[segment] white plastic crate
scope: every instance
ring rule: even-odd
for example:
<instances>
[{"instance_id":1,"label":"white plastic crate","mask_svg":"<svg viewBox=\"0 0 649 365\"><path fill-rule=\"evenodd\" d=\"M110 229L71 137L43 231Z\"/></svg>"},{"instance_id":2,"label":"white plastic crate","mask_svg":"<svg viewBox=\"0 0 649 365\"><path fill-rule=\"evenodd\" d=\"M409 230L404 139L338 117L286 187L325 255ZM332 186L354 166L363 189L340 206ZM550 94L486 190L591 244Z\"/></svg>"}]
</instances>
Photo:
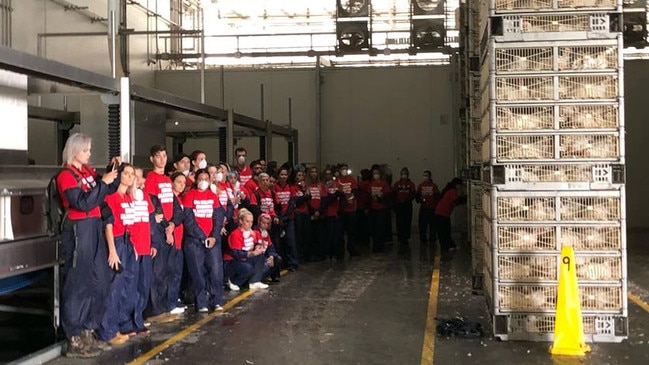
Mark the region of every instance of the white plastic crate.
<instances>
[{"instance_id":1,"label":"white plastic crate","mask_svg":"<svg viewBox=\"0 0 649 365\"><path fill-rule=\"evenodd\" d=\"M621 214L620 199L613 197L561 197L560 200L561 207L560 212L560 219L563 221L615 221L622 218Z\"/></svg>"},{"instance_id":2,"label":"white plastic crate","mask_svg":"<svg viewBox=\"0 0 649 365\"><path fill-rule=\"evenodd\" d=\"M527 71L549 71L553 70L553 51L552 47L545 47L541 48L497 48L495 51L495 68L496 72Z\"/></svg>"},{"instance_id":3,"label":"white plastic crate","mask_svg":"<svg viewBox=\"0 0 649 365\"><path fill-rule=\"evenodd\" d=\"M619 51L617 46L558 46L558 71L577 70L594 70L617 69L618 65Z\"/></svg>"},{"instance_id":4,"label":"white plastic crate","mask_svg":"<svg viewBox=\"0 0 649 365\"><path fill-rule=\"evenodd\" d=\"M558 281L560 259L561 257L559 253L542 255L536 254L498 254L498 270L492 270L500 281L533 282L545 282L549 281L556 282ZM580 282L618 282L623 280L623 268L621 256L600 256L578 255L575 258L577 277Z\"/></svg>"},{"instance_id":5,"label":"white plastic crate","mask_svg":"<svg viewBox=\"0 0 649 365\"><path fill-rule=\"evenodd\" d=\"M503 226L499 225L497 228L497 247L501 252L514 251L536 251L540 252L557 250L556 227L550 226Z\"/></svg>"},{"instance_id":6,"label":"white plastic crate","mask_svg":"<svg viewBox=\"0 0 649 365\"><path fill-rule=\"evenodd\" d=\"M531 130L554 129L554 108L550 106L518 106L514 107L506 106L496 106L496 131L524 131Z\"/></svg>"},{"instance_id":7,"label":"white plastic crate","mask_svg":"<svg viewBox=\"0 0 649 365\"><path fill-rule=\"evenodd\" d=\"M512 222L519 221L552 221L556 219L555 207L556 201L554 197L497 197L497 213L495 218L499 221L508 221Z\"/></svg>"},{"instance_id":8,"label":"white plastic crate","mask_svg":"<svg viewBox=\"0 0 649 365\"><path fill-rule=\"evenodd\" d=\"M496 100L500 102L505 101L531 101L554 100L554 85L552 76L541 76L537 77L498 77L496 80Z\"/></svg>"},{"instance_id":9,"label":"white plastic crate","mask_svg":"<svg viewBox=\"0 0 649 365\"><path fill-rule=\"evenodd\" d=\"M496 135L496 147L495 156L498 161L516 160L548 160L554 158L554 140L553 136L547 135ZM484 160L487 161L492 158L491 151L489 148L489 144L485 143L487 148L483 145Z\"/></svg>"},{"instance_id":10,"label":"white plastic crate","mask_svg":"<svg viewBox=\"0 0 649 365\"><path fill-rule=\"evenodd\" d=\"M519 11L524 11L562 9L575 9L590 8L594 9L603 8L607 8L614 9L616 6L616 0L556 0L556 4L554 0L492 0L492 7L496 12Z\"/></svg>"},{"instance_id":11,"label":"white plastic crate","mask_svg":"<svg viewBox=\"0 0 649 365\"><path fill-rule=\"evenodd\" d=\"M592 186L606 186L610 187L615 184L621 184L624 182L614 180L613 166L609 164L506 164L498 166L492 166L493 174L491 182L495 184L511 185L518 186L519 188L540 186L540 185L548 187L552 185L558 188L566 188L581 187L586 189ZM503 172L497 169L503 169L504 171L504 176L500 176Z\"/></svg>"},{"instance_id":12,"label":"white plastic crate","mask_svg":"<svg viewBox=\"0 0 649 365\"><path fill-rule=\"evenodd\" d=\"M598 104L594 105L559 105L559 129L614 129L619 127L619 108L617 104L605 104L601 105Z\"/></svg>"},{"instance_id":13,"label":"white plastic crate","mask_svg":"<svg viewBox=\"0 0 649 365\"><path fill-rule=\"evenodd\" d=\"M555 311L556 307L557 289L557 285L538 285L496 284L498 296L497 307L499 313L512 312L546 312ZM582 311L599 312L611 312L620 313L624 311L625 302L622 295L622 286L579 285L579 294Z\"/></svg>"},{"instance_id":14,"label":"white plastic crate","mask_svg":"<svg viewBox=\"0 0 649 365\"><path fill-rule=\"evenodd\" d=\"M573 76L564 76L559 78L559 100L577 100L610 99L612 100L617 99L619 90L618 83L619 83L617 75L577 75Z\"/></svg>"},{"instance_id":15,"label":"white plastic crate","mask_svg":"<svg viewBox=\"0 0 649 365\"><path fill-rule=\"evenodd\" d=\"M586 225L584 226L560 226L560 239L561 246L567 246L572 247L576 251L617 251L622 249L626 246L623 241L622 226L604 226L598 225L592 226Z\"/></svg>"},{"instance_id":16,"label":"white plastic crate","mask_svg":"<svg viewBox=\"0 0 649 365\"><path fill-rule=\"evenodd\" d=\"M538 33L561 32L608 32L610 28L609 25L609 18L607 13L577 13L575 14L554 14L532 15L511 15L503 16L503 32L505 35L511 33Z\"/></svg>"},{"instance_id":17,"label":"white plastic crate","mask_svg":"<svg viewBox=\"0 0 649 365\"><path fill-rule=\"evenodd\" d=\"M531 313L529 314L512 314L492 316L495 337L502 341L514 340L517 341L538 341L553 342L555 323L555 316L552 314ZM628 322L626 316L596 315L583 315L583 328L586 342L620 343L628 337Z\"/></svg>"},{"instance_id":18,"label":"white plastic crate","mask_svg":"<svg viewBox=\"0 0 649 365\"><path fill-rule=\"evenodd\" d=\"M620 156L620 137L616 134L573 134L569 135L562 135L559 137L560 149L560 158L565 159L618 159Z\"/></svg>"}]
</instances>

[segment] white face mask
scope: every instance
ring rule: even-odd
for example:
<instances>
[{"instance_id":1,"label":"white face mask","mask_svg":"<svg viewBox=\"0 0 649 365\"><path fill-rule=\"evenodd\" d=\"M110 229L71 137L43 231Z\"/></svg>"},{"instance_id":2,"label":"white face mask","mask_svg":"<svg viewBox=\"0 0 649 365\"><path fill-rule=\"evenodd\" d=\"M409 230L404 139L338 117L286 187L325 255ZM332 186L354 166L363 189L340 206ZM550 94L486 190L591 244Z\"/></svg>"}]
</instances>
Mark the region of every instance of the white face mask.
<instances>
[{"instance_id":1,"label":"white face mask","mask_svg":"<svg viewBox=\"0 0 649 365\"><path fill-rule=\"evenodd\" d=\"M347 176L348 174L348 170L343 170L340 172L341 176Z\"/></svg>"},{"instance_id":2,"label":"white face mask","mask_svg":"<svg viewBox=\"0 0 649 365\"><path fill-rule=\"evenodd\" d=\"M133 198L137 201L142 201L144 198L144 194L142 190L140 189L135 189L133 192Z\"/></svg>"},{"instance_id":3,"label":"white face mask","mask_svg":"<svg viewBox=\"0 0 649 365\"><path fill-rule=\"evenodd\" d=\"M185 170L181 172L183 173L182 174L187 177L188 175L189 177L190 170Z\"/></svg>"},{"instance_id":4,"label":"white face mask","mask_svg":"<svg viewBox=\"0 0 649 365\"><path fill-rule=\"evenodd\" d=\"M207 166L207 161L205 160L201 160L198 165L199 169L205 169Z\"/></svg>"},{"instance_id":5,"label":"white face mask","mask_svg":"<svg viewBox=\"0 0 649 365\"><path fill-rule=\"evenodd\" d=\"M261 236L264 238L267 238L268 237L268 233L267 230L262 230L261 232Z\"/></svg>"},{"instance_id":6,"label":"white face mask","mask_svg":"<svg viewBox=\"0 0 649 365\"><path fill-rule=\"evenodd\" d=\"M408 175L403 174L402 176L401 174L401 178L404 180L408 179Z\"/></svg>"},{"instance_id":7,"label":"white face mask","mask_svg":"<svg viewBox=\"0 0 649 365\"><path fill-rule=\"evenodd\" d=\"M209 187L210 183L208 181L202 180L197 183L198 190L204 191Z\"/></svg>"},{"instance_id":8,"label":"white face mask","mask_svg":"<svg viewBox=\"0 0 649 365\"><path fill-rule=\"evenodd\" d=\"M374 174L373 177L374 180L378 180L380 179L380 175L376 174Z\"/></svg>"},{"instance_id":9,"label":"white face mask","mask_svg":"<svg viewBox=\"0 0 649 365\"><path fill-rule=\"evenodd\" d=\"M244 164L246 160L245 156L239 156L237 159L238 163L242 165Z\"/></svg>"},{"instance_id":10,"label":"white face mask","mask_svg":"<svg viewBox=\"0 0 649 365\"><path fill-rule=\"evenodd\" d=\"M216 184L210 184L210 189L215 195L217 192L217 188Z\"/></svg>"},{"instance_id":11,"label":"white face mask","mask_svg":"<svg viewBox=\"0 0 649 365\"><path fill-rule=\"evenodd\" d=\"M215 177L217 182L222 182L224 178L224 174L221 172L217 172Z\"/></svg>"}]
</instances>

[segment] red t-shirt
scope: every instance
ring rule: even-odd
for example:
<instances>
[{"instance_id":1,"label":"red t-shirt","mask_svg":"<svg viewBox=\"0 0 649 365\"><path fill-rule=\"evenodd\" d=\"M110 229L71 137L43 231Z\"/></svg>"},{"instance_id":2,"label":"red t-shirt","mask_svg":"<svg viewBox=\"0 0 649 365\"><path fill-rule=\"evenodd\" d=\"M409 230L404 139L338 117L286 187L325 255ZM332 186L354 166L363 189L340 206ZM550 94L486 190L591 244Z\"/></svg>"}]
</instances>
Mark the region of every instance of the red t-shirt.
<instances>
[{"instance_id":1,"label":"red t-shirt","mask_svg":"<svg viewBox=\"0 0 649 365\"><path fill-rule=\"evenodd\" d=\"M294 212L297 214L309 214L309 206L307 201L304 201L303 203L297 204ZM302 191L302 186L296 185L294 185L293 188L295 192L295 196L298 197L302 197L305 195L303 189Z\"/></svg>"},{"instance_id":2,"label":"red t-shirt","mask_svg":"<svg viewBox=\"0 0 649 365\"><path fill-rule=\"evenodd\" d=\"M259 205L261 213L266 213L274 217L276 216L274 205L274 199L272 190L268 189L264 192L261 188L257 190L260 200Z\"/></svg>"},{"instance_id":3,"label":"red t-shirt","mask_svg":"<svg viewBox=\"0 0 649 365\"><path fill-rule=\"evenodd\" d=\"M394 184L393 189L396 194L396 202L401 203L409 198L414 197L415 191L415 185L411 180L407 179L408 180L399 180Z\"/></svg>"},{"instance_id":4,"label":"red t-shirt","mask_svg":"<svg viewBox=\"0 0 649 365\"><path fill-rule=\"evenodd\" d=\"M169 176L151 171L147 174L145 184L144 193L153 195L157 197L161 204L164 216L166 220L170 221L173 214L173 201L174 195L172 187L172 183Z\"/></svg>"},{"instance_id":5,"label":"red t-shirt","mask_svg":"<svg viewBox=\"0 0 649 365\"><path fill-rule=\"evenodd\" d=\"M248 181L252 179L252 171L249 166L245 166L242 170L237 167L236 168L239 174L239 181L242 186L246 184Z\"/></svg>"},{"instance_id":6,"label":"red t-shirt","mask_svg":"<svg viewBox=\"0 0 649 365\"><path fill-rule=\"evenodd\" d=\"M151 247L151 224L149 220L150 214L154 212L154 207L148 194L144 193L143 196L143 200L139 201L132 198L133 214L133 224L127 228L131 236L131 241L134 247L135 252L139 255L150 255Z\"/></svg>"},{"instance_id":7,"label":"red t-shirt","mask_svg":"<svg viewBox=\"0 0 649 365\"><path fill-rule=\"evenodd\" d=\"M358 185L355 178L352 176L343 176L338 179L340 186L341 191L345 194L346 198L347 197L351 196L355 198L351 199L347 198L347 203L344 210L346 212L355 212L357 209L357 199L353 196L353 191L358 188Z\"/></svg>"},{"instance_id":8,"label":"red t-shirt","mask_svg":"<svg viewBox=\"0 0 649 365\"><path fill-rule=\"evenodd\" d=\"M336 180L332 180L325 185L327 194L327 196L331 199L328 204L326 209L325 216L330 217L334 217L338 215L338 210L340 205L340 201L337 197L333 199L333 195L337 193L340 188L339 184Z\"/></svg>"},{"instance_id":9,"label":"red t-shirt","mask_svg":"<svg viewBox=\"0 0 649 365\"><path fill-rule=\"evenodd\" d=\"M257 238L255 242L265 245L266 249L267 249L272 246L272 242L270 234L267 234L266 238L263 235L261 231L262 230L255 230L254 232Z\"/></svg>"},{"instance_id":10,"label":"red t-shirt","mask_svg":"<svg viewBox=\"0 0 649 365\"><path fill-rule=\"evenodd\" d=\"M274 188L275 196L275 204L279 204L281 207L281 213L282 215L286 214L287 210L288 210L289 202L291 198L295 197L297 192L295 187L290 185L286 184L282 186L281 184L276 184Z\"/></svg>"},{"instance_id":11,"label":"red t-shirt","mask_svg":"<svg viewBox=\"0 0 649 365\"><path fill-rule=\"evenodd\" d=\"M125 226L132 225L134 220L133 215L132 197L128 194L122 194L119 191L109 195L105 199L106 204L110 208L113 218L112 228L114 237L123 236L127 229Z\"/></svg>"},{"instance_id":12,"label":"red t-shirt","mask_svg":"<svg viewBox=\"0 0 649 365\"><path fill-rule=\"evenodd\" d=\"M217 186L217 191L219 199L219 202L222 207L227 207L228 201L230 197L228 191L229 186L230 188L230 184L227 182L219 182Z\"/></svg>"},{"instance_id":13,"label":"red t-shirt","mask_svg":"<svg viewBox=\"0 0 649 365\"><path fill-rule=\"evenodd\" d=\"M244 186L243 184L243 191L248 199L249 199L251 205L259 205L259 203L255 194L256 193L254 192L259 190L259 186L257 182L254 179L250 179Z\"/></svg>"},{"instance_id":14,"label":"red t-shirt","mask_svg":"<svg viewBox=\"0 0 649 365\"><path fill-rule=\"evenodd\" d=\"M372 199L371 200L370 209L374 210L378 210L387 208L387 205L374 199L375 196L381 198L385 198L390 192L389 186L386 181L380 180L372 180L369 185L369 192Z\"/></svg>"},{"instance_id":15,"label":"red t-shirt","mask_svg":"<svg viewBox=\"0 0 649 365\"><path fill-rule=\"evenodd\" d=\"M228 238L228 244L231 250L241 250L250 251L254 249L254 246L258 239L256 232L252 230L247 231L243 231L240 227L232 231ZM234 259L228 252L223 255L223 260L232 260ZM241 260L246 262L246 257Z\"/></svg>"},{"instance_id":16,"label":"red t-shirt","mask_svg":"<svg viewBox=\"0 0 649 365\"><path fill-rule=\"evenodd\" d=\"M446 217L450 217L456 201L458 197L458 194L456 189L453 188L448 190L440 199L436 206L435 210L435 214Z\"/></svg>"},{"instance_id":17,"label":"red t-shirt","mask_svg":"<svg viewBox=\"0 0 649 365\"><path fill-rule=\"evenodd\" d=\"M213 213L214 209L220 206L218 202L218 197L210 190L201 191L197 189L192 189L184 194L182 203L187 208L193 209L194 215L198 225L206 235L206 236L211 237L213 228Z\"/></svg>"},{"instance_id":18,"label":"red t-shirt","mask_svg":"<svg viewBox=\"0 0 649 365\"><path fill-rule=\"evenodd\" d=\"M321 201L322 197L324 197L327 193L326 189L324 185L320 183L313 183L308 186L308 190L311 196L310 203L309 203L311 208L317 211L320 209Z\"/></svg>"},{"instance_id":19,"label":"red t-shirt","mask_svg":"<svg viewBox=\"0 0 649 365\"><path fill-rule=\"evenodd\" d=\"M421 207L428 209L434 209L437 204L435 197L435 195L439 193L439 190L436 184L432 181L425 181L419 184L417 191L420 196L421 200Z\"/></svg>"},{"instance_id":20,"label":"red t-shirt","mask_svg":"<svg viewBox=\"0 0 649 365\"><path fill-rule=\"evenodd\" d=\"M85 192L89 191L101 182L94 181L97 176L96 170L88 166L83 166L81 170L79 170L72 165L66 165L64 170L58 174L57 181L57 187L63 206L68 212L68 218L73 220L84 219L90 217L101 217L100 206L96 206L87 213L70 206L69 202L64 192L71 188L80 188ZM77 181L73 173L66 169L72 169L80 180L80 182Z\"/></svg>"}]
</instances>

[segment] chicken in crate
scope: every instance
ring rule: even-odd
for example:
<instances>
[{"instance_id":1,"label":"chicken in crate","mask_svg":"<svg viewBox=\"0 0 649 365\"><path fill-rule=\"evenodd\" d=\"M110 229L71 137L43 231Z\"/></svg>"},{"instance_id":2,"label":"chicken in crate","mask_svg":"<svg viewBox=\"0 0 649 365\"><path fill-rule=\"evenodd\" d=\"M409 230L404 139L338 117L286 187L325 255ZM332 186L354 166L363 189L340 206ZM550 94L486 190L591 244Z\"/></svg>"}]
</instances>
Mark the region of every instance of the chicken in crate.
<instances>
[{"instance_id":1,"label":"chicken in crate","mask_svg":"<svg viewBox=\"0 0 649 365\"><path fill-rule=\"evenodd\" d=\"M554 109L550 106L524 106L520 107L498 106L496 109L496 127L497 131L522 131L531 130L554 129Z\"/></svg>"},{"instance_id":2,"label":"chicken in crate","mask_svg":"<svg viewBox=\"0 0 649 365\"><path fill-rule=\"evenodd\" d=\"M599 224L595 226L588 225L578 226L561 226L560 231L560 241L562 246L570 246L576 251L607 252L617 252L623 248L622 235L622 229L621 225L603 225Z\"/></svg>"},{"instance_id":3,"label":"chicken in crate","mask_svg":"<svg viewBox=\"0 0 649 365\"><path fill-rule=\"evenodd\" d=\"M538 33L561 32L610 32L608 13L574 13L572 14L555 14L533 15L511 15L503 16L503 31L505 34L512 33Z\"/></svg>"},{"instance_id":4,"label":"chicken in crate","mask_svg":"<svg viewBox=\"0 0 649 365\"><path fill-rule=\"evenodd\" d=\"M513 312L553 312L556 310L557 284L540 285L514 284L498 284L498 308L500 313ZM624 301L622 298L622 287L617 285L581 284L579 294L581 306L581 310L587 312L607 312L620 313L624 311Z\"/></svg>"},{"instance_id":5,"label":"chicken in crate","mask_svg":"<svg viewBox=\"0 0 649 365\"><path fill-rule=\"evenodd\" d=\"M495 51L495 68L497 73L502 72L539 71L549 71L553 70L553 51L551 47L535 48L528 47L524 48L497 48Z\"/></svg>"},{"instance_id":6,"label":"chicken in crate","mask_svg":"<svg viewBox=\"0 0 649 365\"><path fill-rule=\"evenodd\" d=\"M553 251L557 249L556 238L556 228L551 226L505 226L499 225L497 231L498 250L502 252L513 251L529 251L534 252Z\"/></svg>"},{"instance_id":7,"label":"chicken in crate","mask_svg":"<svg viewBox=\"0 0 649 365\"><path fill-rule=\"evenodd\" d=\"M493 0L494 8L496 12L503 12L517 10L519 11L524 10L538 10L565 9L600 8L606 8L615 9L617 3L613 0L557 0L555 8L555 1L551 0Z\"/></svg>"},{"instance_id":8,"label":"chicken in crate","mask_svg":"<svg viewBox=\"0 0 649 365\"><path fill-rule=\"evenodd\" d=\"M613 100L617 99L619 90L618 85L619 81L616 73L612 75L580 75L560 77L559 82L559 99L564 100L589 100L594 99Z\"/></svg>"},{"instance_id":9,"label":"chicken in crate","mask_svg":"<svg viewBox=\"0 0 649 365\"><path fill-rule=\"evenodd\" d=\"M556 219L555 204L555 197L505 197L499 196L497 199L497 212L496 216L498 221L552 221Z\"/></svg>"},{"instance_id":10,"label":"chicken in crate","mask_svg":"<svg viewBox=\"0 0 649 365\"><path fill-rule=\"evenodd\" d=\"M619 147L620 139L617 134L570 134L570 135L560 135L560 158L565 159L609 159L616 160L620 158L620 154Z\"/></svg>"},{"instance_id":11,"label":"chicken in crate","mask_svg":"<svg viewBox=\"0 0 649 365\"><path fill-rule=\"evenodd\" d=\"M562 46L558 48L558 70L562 71L579 70L616 70L618 67L618 61L619 55L617 46Z\"/></svg>"},{"instance_id":12,"label":"chicken in crate","mask_svg":"<svg viewBox=\"0 0 649 365\"><path fill-rule=\"evenodd\" d=\"M557 255L528 255L522 254L510 255L498 255L498 266L497 270L499 280L505 280L525 282L550 281L557 281Z\"/></svg>"},{"instance_id":13,"label":"chicken in crate","mask_svg":"<svg viewBox=\"0 0 649 365\"><path fill-rule=\"evenodd\" d=\"M615 129L619 127L619 107L616 102L615 104L577 105L563 105L559 106L559 125L560 129Z\"/></svg>"},{"instance_id":14,"label":"chicken in crate","mask_svg":"<svg viewBox=\"0 0 649 365\"><path fill-rule=\"evenodd\" d=\"M620 203L620 197L599 197L595 196L583 197L575 197L565 196L560 198L560 219L563 221L618 221L622 219Z\"/></svg>"},{"instance_id":15,"label":"chicken in crate","mask_svg":"<svg viewBox=\"0 0 649 365\"><path fill-rule=\"evenodd\" d=\"M623 275L622 256L576 256L575 259L578 280L583 281L603 282L606 281L616 282L623 279Z\"/></svg>"},{"instance_id":16,"label":"chicken in crate","mask_svg":"<svg viewBox=\"0 0 649 365\"><path fill-rule=\"evenodd\" d=\"M499 161L526 160L554 159L554 140L553 136L545 135L498 135L496 138L496 151L495 158Z\"/></svg>"},{"instance_id":17,"label":"chicken in crate","mask_svg":"<svg viewBox=\"0 0 649 365\"><path fill-rule=\"evenodd\" d=\"M549 101L554 100L554 87L553 78L551 77L498 77L496 80L496 101L540 101L545 100Z\"/></svg>"}]
</instances>

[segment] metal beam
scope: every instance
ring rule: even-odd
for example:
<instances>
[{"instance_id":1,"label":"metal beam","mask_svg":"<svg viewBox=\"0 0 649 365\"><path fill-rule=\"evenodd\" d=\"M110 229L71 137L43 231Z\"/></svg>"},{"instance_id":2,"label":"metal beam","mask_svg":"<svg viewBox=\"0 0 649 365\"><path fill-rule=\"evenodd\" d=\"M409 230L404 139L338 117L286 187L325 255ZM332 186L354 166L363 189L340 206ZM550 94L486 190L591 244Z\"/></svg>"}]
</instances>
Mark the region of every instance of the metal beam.
<instances>
[{"instance_id":1,"label":"metal beam","mask_svg":"<svg viewBox=\"0 0 649 365\"><path fill-rule=\"evenodd\" d=\"M86 89L92 89L100 91L120 92L119 80L54 61L43 58L2 46L0 46L0 68L33 77L41 79L53 81Z\"/></svg>"},{"instance_id":2,"label":"metal beam","mask_svg":"<svg viewBox=\"0 0 649 365\"><path fill-rule=\"evenodd\" d=\"M60 122L69 122L75 124L80 124L80 112L70 112L54 109L47 108L36 106L28 105L28 117L33 119L46 120Z\"/></svg>"},{"instance_id":3,"label":"metal beam","mask_svg":"<svg viewBox=\"0 0 649 365\"><path fill-rule=\"evenodd\" d=\"M135 100L157 105L171 109L216 120L227 120L227 111L220 108L186 99L173 94L150 88L131 84L131 97Z\"/></svg>"}]
</instances>

